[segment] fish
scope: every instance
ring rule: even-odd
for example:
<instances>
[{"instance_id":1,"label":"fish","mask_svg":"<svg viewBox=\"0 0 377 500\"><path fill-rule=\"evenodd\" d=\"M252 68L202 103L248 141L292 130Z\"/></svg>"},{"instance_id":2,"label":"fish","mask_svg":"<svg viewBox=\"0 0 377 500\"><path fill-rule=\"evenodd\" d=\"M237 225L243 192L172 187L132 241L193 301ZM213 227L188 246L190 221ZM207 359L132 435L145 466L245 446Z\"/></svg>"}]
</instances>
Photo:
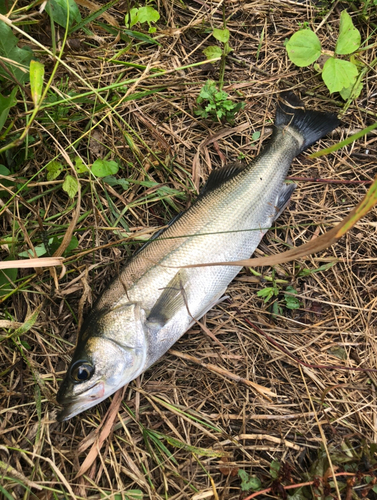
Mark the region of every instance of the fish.
<instances>
[{"instance_id":1,"label":"fish","mask_svg":"<svg viewBox=\"0 0 377 500\"><path fill-rule=\"evenodd\" d=\"M65 421L96 405L141 374L159 360L188 329L217 303L242 267L228 265L197 267L186 267L194 264L236 261L250 257L265 234L287 206L296 185L284 182L293 159L308 147L337 127L340 122L335 114L313 110L306 110L301 100L293 93L283 93L278 100L272 135L259 155L248 164L230 164L211 172L204 187L191 207L174 218L167 227L132 257L98 298L80 330L71 362L57 394L57 403L63 407L57 414L57 421Z\"/></svg>"}]
</instances>

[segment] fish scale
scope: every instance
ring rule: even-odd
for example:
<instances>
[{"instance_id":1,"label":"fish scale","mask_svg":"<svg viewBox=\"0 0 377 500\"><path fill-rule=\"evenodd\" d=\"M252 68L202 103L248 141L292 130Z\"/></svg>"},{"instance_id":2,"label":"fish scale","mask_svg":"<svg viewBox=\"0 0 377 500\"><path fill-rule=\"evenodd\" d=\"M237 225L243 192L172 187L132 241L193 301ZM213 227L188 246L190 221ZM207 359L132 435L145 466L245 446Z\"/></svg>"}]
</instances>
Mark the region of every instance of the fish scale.
<instances>
[{"instance_id":1,"label":"fish scale","mask_svg":"<svg viewBox=\"0 0 377 500\"><path fill-rule=\"evenodd\" d=\"M249 164L242 167L231 165L215 171L211 174L202 192L194 204L171 223L169 227L143 247L125 266L118 277L113 280L96 302L83 325L71 363L58 393L57 400L63 407L57 418L61 421L70 418L100 402L150 367L199 319L216 303L241 268L234 266L212 266L184 268L188 265L242 260L250 257L265 233L284 209L296 185L285 185L284 181L293 158L311 144L335 128L339 123L335 115L304 109L302 104L293 94L285 94L278 104L273 134L264 150Z\"/></svg>"}]
</instances>

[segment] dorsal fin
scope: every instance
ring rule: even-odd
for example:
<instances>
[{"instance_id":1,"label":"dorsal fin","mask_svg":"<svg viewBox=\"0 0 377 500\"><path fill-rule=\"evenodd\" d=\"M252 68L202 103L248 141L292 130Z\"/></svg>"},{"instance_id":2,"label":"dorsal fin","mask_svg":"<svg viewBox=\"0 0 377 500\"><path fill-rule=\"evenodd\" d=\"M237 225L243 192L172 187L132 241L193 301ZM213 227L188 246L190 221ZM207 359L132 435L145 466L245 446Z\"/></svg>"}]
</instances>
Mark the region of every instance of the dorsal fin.
<instances>
[{"instance_id":1,"label":"dorsal fin","mask_svg":"<svg viewBox=\"0 0 377 500\"><path fill-rule=\"evenodd\" d=\"M221 168L213 170L210 174L206 183L202 189L199 195L203 195L217 188L225 182L229 180L237 175L244 170L245 166L242 166L238 163L233 163Z\"/></svg>"}]
</instances>

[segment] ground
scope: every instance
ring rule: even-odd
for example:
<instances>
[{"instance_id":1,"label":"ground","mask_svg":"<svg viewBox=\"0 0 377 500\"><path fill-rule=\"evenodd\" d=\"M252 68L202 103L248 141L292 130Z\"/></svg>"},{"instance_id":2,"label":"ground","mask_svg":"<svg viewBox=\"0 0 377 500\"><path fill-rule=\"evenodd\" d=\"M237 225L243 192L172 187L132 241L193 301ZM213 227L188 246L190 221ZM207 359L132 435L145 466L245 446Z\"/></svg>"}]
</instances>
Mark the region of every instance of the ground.
<instances>
[{"instance_id":1,"label":"ground","mask_svg":"<svg viewBox=\"0 0 377 500\"><path fill-rule=\"evenodd\" d=\"M131 254L176 214L190 205L211 170L231 161L248 162L257 154L271 131L277 97L282 90L292 90L302 97L307 107L339 113L341 126L294 160L289 175L298 185L290 204L254 255L273 255L318 237L343 219L362 200L376 173L377 140L374 131L326 156L314 160L309 154L334 144L376 122L376 7L370 2L305 3L292 1L209 2L197 0L151 3L161 15L149 36L147 23L132 26L139 35L124 32L128 2L119 1L88 19L104 3L79 2L80 13L87 23L64 39L65 30L52 22L41 4L18 1L12 8L20 48L27 45L45 68L44 85L53 74L51 86L24 139L7 150L23 131L34 108L28 82L23 83L1 136L2 163L10 172L1 178L1 259L24 257L19 253L64 250L65 268L21 269L6 282L1 280L0 339L0 494L5 498L72 498L239 499L255 494L260 498L348 498L375 498L376 372L352 369L377 369L376 326L376 208L369 213L333 247L299 261L253 270L246 267L228 287L228 299L211 310L202 321L207 328L193 327L160 361L116 396L65 423L55 422L56 393L72 354L79 325L95 299ZM337 92L331 95L314 67L298 68L288 59L285 42L303 23L315 30L326 50L334 50L341 11L347 8L367 47L358 56L366 68L361 95L347 105ZM221 44L212 36L213 28L222 28L225 17L231 50L225 61L224 88L233 102L246 102L231 124L195 115L198 94L208 79L219 81L220 63L205 63L204 47ZM113 179L90 176L85 169L78 176L82 194L76 192L75 157L90 166L97 160L112 160L120 167ZM64 167L57 177L47 176L53 159ZM74 179L72 197L62 188L68 174ZM271 389L275 396L262 396L249 382ZM7 96L15 83L4 79L2 93ZM272 289L269 302L256 294L267 287ZM140 33L154 38L159 44L141 39ZM307 482L307 487L283 489Z\"/></svg>"}]
</instances>

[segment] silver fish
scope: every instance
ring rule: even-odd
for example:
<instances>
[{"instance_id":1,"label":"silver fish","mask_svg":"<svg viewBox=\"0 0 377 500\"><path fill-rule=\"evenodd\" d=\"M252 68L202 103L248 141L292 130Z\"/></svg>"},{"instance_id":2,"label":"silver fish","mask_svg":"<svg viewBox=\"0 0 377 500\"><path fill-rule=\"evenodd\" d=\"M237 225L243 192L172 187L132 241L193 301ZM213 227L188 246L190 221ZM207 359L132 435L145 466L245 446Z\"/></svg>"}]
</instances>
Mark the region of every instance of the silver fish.
<instances>
[{"instance_id":1,"label":"silver fish","mask_svg":"<svg viewBox=\"0 0 377 500\"><path fill-rule=\"evenodd\" d=\"M98 299L81 329L73 358L57 395L57 402L64 407L57 416L59 421L67 420L102 401L150 367L199 319L217 302L241 268L232 266L211 266L199 268L179 268L191 264L231 261L249 258L266 232L286 207L296 184L283 184L293 158L310 145L338 126L338 120L334 114L305 110L302 103L292 94L284 94L278 103L273 134L266 147L252 163L242 167L231 165L212 172L202 192L192 206L172 221L168 228L142 248L128 263Z\"/></svg>"}]
</instances>

